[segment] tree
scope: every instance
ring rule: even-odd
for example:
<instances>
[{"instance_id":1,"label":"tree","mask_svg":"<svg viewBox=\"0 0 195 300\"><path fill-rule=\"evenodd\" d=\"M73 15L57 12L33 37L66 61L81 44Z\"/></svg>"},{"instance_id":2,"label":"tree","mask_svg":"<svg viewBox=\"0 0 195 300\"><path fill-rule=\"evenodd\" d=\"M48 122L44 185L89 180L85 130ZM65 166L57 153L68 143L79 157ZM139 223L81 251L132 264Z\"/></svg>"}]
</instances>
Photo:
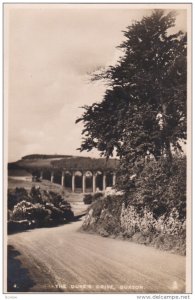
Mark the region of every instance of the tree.
<instances>
[{"instance_id":1,"label":"tree","mask_svg":"<svg viewBox=\"0 0 195 300\"><path fill-rule=\"evenodd\" d=\"M172 157L172 149L178 150L182 151L180 142L186 140L186 101L187 61L187 34L180 31L170 35L170 29L175 26L175 14L171 12L167 14L161 10L154 10L150 17L144 17L141 21L131 24L124 33L126 40L118 47L123 51L123 55L115 66L111 66L106 70L99 74L93 76L92 80L107 80L108 87L105 93L103 100L99 103L95 103L91 106L85 106L83 115L76 122L84 122L84 128L82 132L83 140L80 149L89 151L96 147L107 158L113 155L114 149L121 160L124 167L137 166L141 163L146 155L153 155L157 161L162 156L166 156L171 163Z\"/></svg>"}]
</instances>

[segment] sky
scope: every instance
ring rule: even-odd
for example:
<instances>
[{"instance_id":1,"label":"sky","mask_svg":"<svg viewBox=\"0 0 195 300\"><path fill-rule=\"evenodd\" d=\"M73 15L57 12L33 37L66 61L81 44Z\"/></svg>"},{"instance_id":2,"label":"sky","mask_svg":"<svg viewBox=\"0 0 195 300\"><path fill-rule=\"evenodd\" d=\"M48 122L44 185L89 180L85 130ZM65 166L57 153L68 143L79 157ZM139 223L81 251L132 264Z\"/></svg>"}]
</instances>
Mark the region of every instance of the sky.
<instances>
[{"instance_id":1,"label":"sky","mask_svg":"<svg viewBox=\"0 0 195 300\"><path fill-rule=\"evenodd\" d=\"M140 8L135 10L131 5L68 5L18 5L6 6L5 23L5 40L6 52L5 71L7 71L6 91L8 142L8 161L15 161L28 154L60 154L77 155L97 157L98 151L80 153L77 149L81 143L82 123L75 124L75 120L85 111L80 107L101 101L107 86L101 82L91 83L89 74L100 68L115 64L121 54L116 48L124 40L123 31L136 20L141 20L143 16L150 15L154 6L147 5L147 9ZM186 30L186 10L177 10L176 30Z\"/></svg>"}]
</instances>

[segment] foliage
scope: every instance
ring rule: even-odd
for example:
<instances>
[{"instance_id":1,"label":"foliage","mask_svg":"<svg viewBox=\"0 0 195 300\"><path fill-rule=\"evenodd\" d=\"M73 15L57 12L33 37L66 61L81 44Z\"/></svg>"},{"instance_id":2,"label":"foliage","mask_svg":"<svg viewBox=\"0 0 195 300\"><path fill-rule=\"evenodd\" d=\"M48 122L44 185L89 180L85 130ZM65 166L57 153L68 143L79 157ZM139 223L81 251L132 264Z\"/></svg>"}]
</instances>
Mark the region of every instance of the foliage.
<instances>
[{"instance_id":1,"label":"foliage","mask_svg":"<svg viewBox=\"0 0 195 300\"><path fill-rule=\"evenodd\" d=\"M40 188L34 187L36 186L32 186L31 190L30 191L30 195L33 203L42 203L42 197L41 193Z\"/></svg>"},{"instance_id":2,"label":"foliage","mask_svg":"<svg viewBox=\"0 0 195 300\"><path fill-rule=\"evenodd\" d=\"M64 218L68 221L72 221L74 219L74 215L71 209L66 209L68 210L65 210L63 214Z\"/></svg>"},{"instance_id":3,"label":"foliage","mask_svg":"<svg viewBox=\"0 0 195 300\"><path fill-rule=\"evenodd\" d=\"M68 159L64 158L59 160L53 161L50 163L55 167L60 168L64 167L69 170L76 169L81 170L79 169L86 170L95 170L104 171L105 169L110 170L112 170L116 168L118 164L118 160L116 159L110 159L108 162L107 160L103 158L99 158L81 157L71 157Z\"/></svg>"},{"instance_id":4,"label":"foliage","mask_svg":"<svg viewBox=\"0 0 195 300\"><path fill-rule=\"evenodd\" d=\"M138 210L142 210L143 207L147 207L151 211L155 218L157 218L164 214L168 214L174 207L178 213L178 217L183 221L186 217L186 157L174 157L171 166L166 159L162 158L158 161L151 161L147 163L140 174L136 178L134 191L129 198L128 202L136 206Z\"/></svg>"},{"instance_id":5,"label":"foliage","mask_svg":"<svg viewBox=\"0 0 195 300\"><path fill-rule=\"evenodd\" d=\"M97 193L93 194L93 201L97 200L105 195L103 194L105 193L99 192L95 192Z\"/></svg>"},{"instance_id":6,"label":"foliage","mask_svg":"<svg viewBox=\"0 0 195 300\"><path fill-rule=\"evenodd\" d=\"M84 205L85 204L91 204L92 202L93 197L92 194L85 194L83 198Z\"/></svg>"},{"instance_id":7,"label":"foliage","mask_svg":"<svg viewBox=\"0 0 195 300\"><path fill-rule=\"evenodd\" d=\"M184 220L180 220L178 212L176 208L171 209L168 214L163 214L157 218L153 216L155 215L147 208L143 206L141 215L133 205L129 204L126 209L123 204L121 215L121 226L123 231L130 236L133 236L137 232L141 232L144 234L149 236L155 234L159 234L177 235L187 228L185 228L186 225Z\"/></svg>"},{"instance_id":8,"label":"foliage","mask_svg":"<svg viewBox=\"0 0 195 300\"><path fill-rule=\"evenodd\" d=\"M52 191L49 191L48 195L50 202L54 204L54 206L59 207L60 203L64 200L63 199L61 195L56 193Z\"/></svg>"},{"instance_id":9,"label":"foliage","mask_svg":"<svg viewBox=\"0 0 195 300\"><path fill-rule=\"evenodd\" d=\"M102 197L97 200L99 201L94 201L90 207L87 215L86 216L84 221L82 227L85 230L94 231L104 236L119 234L120 230L120 217L122 206L122 202L123 200L121 196L109 196L105 197Z\"/></svg>"},{"instance_id":10,"label":"foliage","mask_svg":"<svg viewBox=\"0 0 195 300\"><path fill-rule=\"evenodd\" d=\"M181 254L185 254L186 248L186 157L174 157L171 166L164 157L157 161L151 160L146 164L141 172L135 177L131 181L132 186L131 193L122 195L120 197L116 196L101 197L98 201L93 202L90 207L83 224L83 229L96 232L104 236L113 235L122 236L136 242L154 246L166 250L171 250Z\"/></svg>"},{"instance_id":11,"label":"foliage","mask_svg":"<svg viewBox=\"0 0 195 300\"><path fill-rule=\"evenodd\" d=\"M179 214L176 208L172 208L168 213L163 214L159 217L157 219L149 209L150 208L142 207L142 213L136 209L133 205L129 204L127 208L123 205L121 213L120 221L121 227L121 231L124 237L130 239L135 242L140 243L147 245L151 245L164 250L171 250L180 254L185 255L186 249L186 221L179 218Z\"/></svg>"},{"instance_id":12,"label":"foliage","mask_svg":"<svg viewBox=\"0 0 195 300\"><path fill-rule=\"evenodd\" d=\"M150 17L145 17L140 21L135 22L124 31L125 41L118 47L123 51L123 55L115 66L111 66L105 71L100 74L95 74L94 80L106 79L109 86L106 91L103 100L90 106L84 106L85 111L81 117L76 122L84 122L83 137L83 141L80 148L81 151L85 150L89 151L96 147L102 155L109 157L113 155L114 149L121 160L121 176L127 176L123 180L131 185L129 181L130 173L135 168L136 172L142 170L146 156L151 155L157 160L162 156L166 156L171 162L172 158L172 150L182 151L180 144L181 140L185 141L186 137L186 76L187 35L180 31L170 35L170 30L175 26L175 17L173 12L166 14L161 10L154 10ZM123 183L122 181L119 188L123 188Z\"/></svg>"},{"instance_id":13,"label":"foliage","mask_svg":"<svg viewBox=\"0 0 195 300\"><path fill-rule=\"evenodd\" d=\"M8 209L13 210L14 206L20 202L21 200L25 200L29 201L30 199L30 198L27 192L24 188L19 188L17 187L14 192L12 192L8 190Z\"/></svg>"},{"instance_id":14,"label":"foliage","mask_svg":"<svg viewBox=\"0 0 195 300\"><path fill-rule=\"evenodd\" d=\"M118 237L131 240L137 243L154 246L163 250L168 250L185 255L186 247L186 225L185 218L182 219L177 208L170 208L170 210L156 216L150 206L140 206L130 202L125 207L124 200L124 196L108 196L92 203L85 218L82 227L84 231L95 232L105 237L110 236Z\"/></svg>"},{"instance_id":15,"label":"foliage","mask_svg":"<svg viewBox=\"0 0 195 300\"><path fill-rule=\"evenodd\" d=\"M74 216L69 203L60 195L56 193L42 190L38 187L32 187L29 193L24 189L16 188L14 192L8 194L8 204L9 208L8 213L8 233L20 230L24 230L37 227L50 226L61 224L67 221L73 220Z\"/></svg>"},{"instance_id":16,"label":"foliage","mask_svg":"<svg viewBox=\"0 0 195 300\"><path fill-rule=\"evenodd\" d=\"M42 205L38 203L37 204L33 204L29 202L23 200L14 207L13 211L12 220L17 221L23 220L27 220L31 221L34 220L37 222L42 222L45 218L51 214L51 211L47 209Z\"/></svg>"},{"instance_id":17,"label":"foliage","mask_svg":"<svg viewBox=\"0 0 195 300\"><path fill-rule=\"evenodd\" d=\"M23 220L19 221L9 220L8 223L8 233L12 233L20 231L29 230L27 229L33 228L32 224L31 227L28 220Z\"/></svg>"},{"instance_id":18,"label":"foliage","mask_svg":"<svg viewBox=\"0 0 195 300\"><path fill-rule=\"evenodd\" d=\"M104 194L102 192L98 192L94 194L85 194L83 198L84 205L85 204L90 204L95 201L101 199L99 198L103 197Z\"/></svg>"}]
</instances>

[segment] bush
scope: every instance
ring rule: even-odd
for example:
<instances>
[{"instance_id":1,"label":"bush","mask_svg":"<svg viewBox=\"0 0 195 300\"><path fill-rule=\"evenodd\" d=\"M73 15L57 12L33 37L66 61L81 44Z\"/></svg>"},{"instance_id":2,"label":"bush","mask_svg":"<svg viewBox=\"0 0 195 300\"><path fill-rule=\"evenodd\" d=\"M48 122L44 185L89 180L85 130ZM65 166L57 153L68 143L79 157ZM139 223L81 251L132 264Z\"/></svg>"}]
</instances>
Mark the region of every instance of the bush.
<instances>
[{"instance_id":1,"label":"bush","mask_svg":"<svg viewBox=\"0 0 195 300\"><path fill-rule=\"evenodd\" d=\"M83 200L84 204L90 204L98 199L99 199L104 196L104 193L100 192L98 192L94 194L85 194Z\"/></svg>"},{"instance_id":2,"label":"bush","mask_svg":"<svg viewBox=\"0 0 195 300\"><path fill-rule=\"evenodd\" d=\"M64 211L69 210L71 210L71 206L70 203L63 199L59 204L59 208Z\"/></svg>"},{"instance_id":3,"label":"bush","mask_svg":"<svg viewBox=\"0 0 195 300\"><path fill-rule=\"evenodd\" d=\"M14 206L23 200L29 201L30 199L30 198L27 192L24 188L17 188L12 192L8 190L8 208L9 210L13 210Z\"/></svg>"},{"instance_id":4,"label":"bush","mask_svg":"<svg viewBox=\"0 0 195 300\"><path fill-rule=\"evenodd\" d=\"M72 221L74 218L74 214L71 209L66 209L63 213L64 218L68 221Z\"/></svg>"},{"instance_id":5,"label":"bush","mask_svg":"<svg viewBox=\"0 0 195 300\"><path fill-rule=\"evenodd\" d=\"M50 218L54 221L58 223L59 221L59 223L63 223L64 219L63 215L63 211L58 208L54 207L56 206L51 206L51 204L49 209L51 213L50 214Z\"/></svg>"},{"instance_id":6,"label":"bush","mask_svg":"<svg viewBox=\"0 0 195 300\"><path fill-rule=\"evenodd\" d=\"M38 187L32 186L30 193L30 195L32 203L42 203L42 197L40 187Z\"/></svg>"},{"instance_id":7,"label":"bush","mask_svg":"<svg viewBox=\"0 0 195 300\"><path fill-rule=\"evenodd\" d=\"M33 221L40 226L44 223L45 218L51 215L51 211L40 204L39 203L35 204L30 203L25 201L22 201L15 206L13 211L12 220L16 221L20 221L24 220Z\"/></svg>"},{"instance_id":8,"label":"bush","mask_svg":"<svg viewBox=\"0 0 195 300\"><path fill-rule=\"evenodd\" d=\"M49 198L51 203L52 203L57 207L59 207L60 203L64 200L61 195L56 193L52 191L50 191L49 194Z\"/></svg>"},{"instance_id":9,"label":"bush","mask_svg":"<svg viewBox=\"0 0 195 300\"><path fill-rule=\"evenodd\" d=\"M12 215L12 220L16 221L20 221L26 219L31 220L30 214L28 210L33 208L33 204L24 200L22 201L16 205L14 207Z\"/></svg>"},{"instance_id":10,"label":"bush","mask_svg":"<svg viewBox=\"0 0 195 300\"><path fill-rule=\"evenodd\" d=\"M8 223L8 233L11 233L23 231L29 229L30 225L28 221L29 220L16 221L10 220Z\"/></svg>"},{"instance_id":11,"label":"bush","mask_svg":"<svg viewBox=\"0 0 195 300\"><path fill-rule=\"evenodd\" d=\"M8 194L8 211L8 219L11 223L10 222L8 226L9 232L14 231L19 231L23 230L23 226L21 222L25 221L29 222L28 227L26 224L24 230L31 228L47 226L53 226L64 223L65 221L69 221L73 220L74 216L70 205L62 196L58 194L53 192L43 191L40 188L32 187L29 195L26 190L17 188L14 192ZM14 230L14 225L16 227Z\"/></svg>"},{"instance_id":12,"label":"bush","mask_svg":"<svg viewBox=\"0 0 195 300\"><path fill-rule=\"evenodd\" d=\"M94 231L104 236L119 234L120 232L120 216L122 207L122 203L123 199L121 196L108 196L104 198L101 198L97 201L93 202L89 209L88 213L85 218L84 222L82 226L84 230Z\"/></svg>"},{"instance_id":13,"label":"bush","mask_svg":"<svg viewBox=\"0 0 195 300\"><path fill-rule=\"evenodd\" d=\"M128 200L128 203L134 205L139 213L143 212L144 207L148 208L148 210L152 212L155 218L158 219L162 215L170 213L173 208L177 210L179 215L179 219L185 220L186 214L186 157L174 157L173 161L171 165L167 160L162 158L158 162L152 161L146 164L143 170L140 174L135 183L135 189L132 193Z\"/></svg>"},{"instance_id":14,"label":"bush","mask_svg":"<svg viewBox=\"0 0 195 300\"><path fill-rule=\"evenodd\" d=\"M91 204L93 199L93 198L92 194L85 194L83 200L84 204Z\"/></svg>"},{"instance_id":15,"label":"bush","mask_svg":"<svg viewBox=\"0 0 195 300\"><path fill-rule=\"evenodd\" d=\"M94 201L104 196L104 193L102 192L98 192L94 194L93 197L93 201Z\"/></svg>"}]
</instances>

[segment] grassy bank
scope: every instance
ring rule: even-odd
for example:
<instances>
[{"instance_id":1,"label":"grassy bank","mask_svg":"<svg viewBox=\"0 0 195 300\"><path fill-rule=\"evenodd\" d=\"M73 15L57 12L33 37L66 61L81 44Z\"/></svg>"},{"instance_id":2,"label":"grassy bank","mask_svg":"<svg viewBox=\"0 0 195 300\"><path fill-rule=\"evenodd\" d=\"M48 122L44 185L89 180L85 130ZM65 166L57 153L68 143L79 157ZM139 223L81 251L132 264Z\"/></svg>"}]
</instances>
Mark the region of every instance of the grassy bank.
<instances>
[{"instance_id":1,"label":"grassy bank","mask_svg":"<svg viewBox=\"0 0 195 300\"><path fill-rule=\"evenodd\" d=\"M57 193L61 193L64 191L61 186L61 185L53 183L47 180L43 180L40 182L35 183L35 182L23 180L18 176L17 178L8 177L8 189L11 191L15 190L16 187L24 188L29 191L33 186L38 186L42 189L52 191Z\"/></svg>"}]
</instances>

